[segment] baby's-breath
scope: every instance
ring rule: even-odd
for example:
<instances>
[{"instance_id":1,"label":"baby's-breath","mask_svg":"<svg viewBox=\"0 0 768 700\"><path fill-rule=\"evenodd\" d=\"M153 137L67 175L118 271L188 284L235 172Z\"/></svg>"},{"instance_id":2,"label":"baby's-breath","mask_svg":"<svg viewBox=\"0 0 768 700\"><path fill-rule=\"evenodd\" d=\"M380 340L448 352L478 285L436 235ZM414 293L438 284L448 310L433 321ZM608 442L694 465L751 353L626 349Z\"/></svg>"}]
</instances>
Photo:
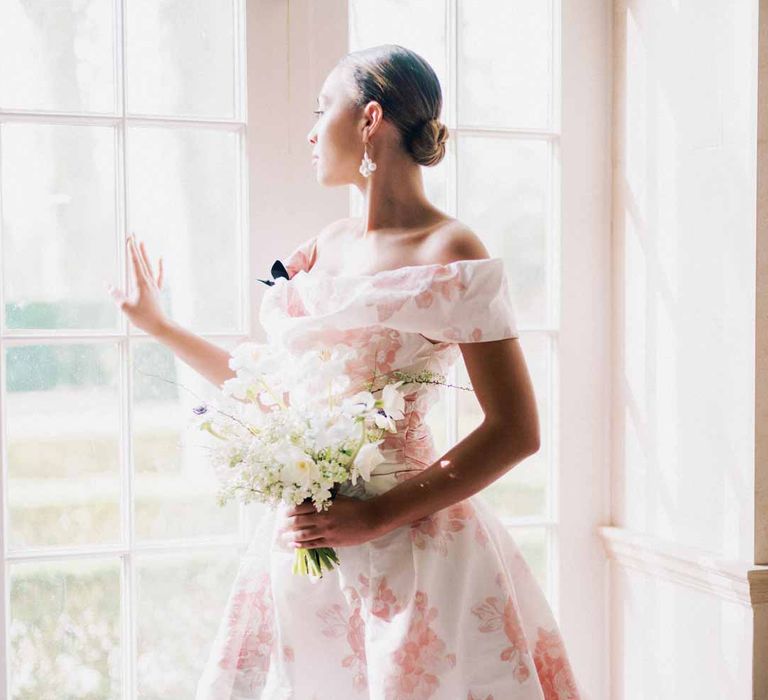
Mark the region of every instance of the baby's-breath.
<instances>
[{"instance_id":1,"label":"baby's-breath","mask_svg":"<svg viewBox=\"0 0 768 700\"><path fill-rule=\"evenodd\" d=\"M279 349L267 348L257 353L238 353L232 366L237 375L223 385L221 401L195 407L194 425L215 439L210 461L221 484L216 498L222 506L234 498L246 504L255 501L273 505L312 502L318 512L331 507L333 495L341 485L354 485L362 476L364 489L391 487L396 474L404 470L380 469L379 465L386 461L380 447L387 433L396 429L396 421L403 417L404 399L419 384L444 384L445 376L428 368L413 372L397 370L384 374L374 372L371 379L362 383L358 394L353 394L350 378L337 375L355 350L344 345L309 352L299 358L289 358ZM311 569L318 575L339 561L331 548L297 548L295 572L306 572Z\"/></svg>"}]
</instances>

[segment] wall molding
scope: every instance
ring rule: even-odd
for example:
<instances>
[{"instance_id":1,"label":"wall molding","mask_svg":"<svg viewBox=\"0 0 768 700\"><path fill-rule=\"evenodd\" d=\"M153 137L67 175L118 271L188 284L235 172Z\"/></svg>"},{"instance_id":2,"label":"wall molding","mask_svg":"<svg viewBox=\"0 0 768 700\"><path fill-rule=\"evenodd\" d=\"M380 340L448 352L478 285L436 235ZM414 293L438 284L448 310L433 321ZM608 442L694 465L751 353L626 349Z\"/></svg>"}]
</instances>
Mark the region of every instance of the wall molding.
<instances>
[{"instance_id":1,"label":"wall molding","mask_svg":"<svg viewBox=\"0 0 768 700\"><path fill-rule=\"evenodd\" d=\"M699 590L750 607L768 603L768 567L740 561L720 558L706 550L678 544L650 535L615 526L602 526L597 529L608 558L623 566L685 586Z\"/></svg>"}]
</instances>

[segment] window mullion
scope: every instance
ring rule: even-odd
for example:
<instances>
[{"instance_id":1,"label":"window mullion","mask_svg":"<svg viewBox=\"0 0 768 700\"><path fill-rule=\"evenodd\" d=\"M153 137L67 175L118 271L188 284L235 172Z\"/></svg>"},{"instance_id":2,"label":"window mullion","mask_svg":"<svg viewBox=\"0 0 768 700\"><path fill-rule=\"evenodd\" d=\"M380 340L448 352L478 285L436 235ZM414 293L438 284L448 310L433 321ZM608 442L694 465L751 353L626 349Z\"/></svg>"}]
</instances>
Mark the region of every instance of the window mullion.
<instances>
[{"instance_id":1,"label":"window mullion","mask_svg":"<svg viewBox=\"0 0 768 700\"><path fill-rule=\"evenodd\" d=\"M136 679L134 654L135 644L135 586L133 549L133 484L131 426L132 409L131 404L132 379L130 370L131 350L127 319L121 314L120 325L121 339L119 343L121 424L120 428L121 504L121 545L126 549L120 554L121 566L121 634L122 690L124 699L136 696ZM114 235L118 237L116 248L118 259L118 269L122 271L122 287L128 294L128 261L124 243L128 229L126 97L126 20L124 0L115 0L116 34L115 41L116 53L116 78L118 122L116 126L117 154L117 172L116 203L117 220Z\"/></svg>"}]
</instances>

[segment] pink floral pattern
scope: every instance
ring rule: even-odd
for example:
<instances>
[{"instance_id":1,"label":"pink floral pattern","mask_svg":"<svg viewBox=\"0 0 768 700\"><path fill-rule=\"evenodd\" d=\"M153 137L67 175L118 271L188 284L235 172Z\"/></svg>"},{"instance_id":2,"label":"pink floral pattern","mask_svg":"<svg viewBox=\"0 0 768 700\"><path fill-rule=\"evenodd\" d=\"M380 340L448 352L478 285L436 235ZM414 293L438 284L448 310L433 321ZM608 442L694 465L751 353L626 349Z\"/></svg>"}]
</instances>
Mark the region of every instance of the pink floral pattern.
<instances>
[{"instance_id":1,"label":"pink floral pattern","mask_svg":"<svg viewBox=\"0 0 768 700\"><path fill-rule=\"evenodd\" d=\"M507 595L503 602L496 596L489 596L473 606L470 611L480 619L479 631L487 633L503 631L508 643L499 653L499 658L503 661L511 663L513 668L513 678L520 683L527 681L531 673L530 662L530 655L517 610L511 597Z\"/></svg>"},{"instance_id":2,"label":"pink floral pattern","mask_svg":"<svg viewBox=\"0 0 768 700\"><path fill-rule=\"evenodd\" d=\"M414 297L414 302L418 308L425 309L430 308L439 296L446 301L452 301L460 298L461 293L467 290L468 284L462 279L458 273L444 267L440 269L445 273L447 270L448 278L442 278L440 274L435 275L430 285Z\"/></svg>"},{"instance_id":3,"label":"pink floral pattern","mask_svg":"<svg viewBox=\"0 0 768 700\"><path fill-rule=\"evenodd\" d=\"M281 550L272 539L276 514L268 508L254 534L197 689L195 700L230 700L234 697L259 697L266 688L279 688L300 699L335 700L369 696L372 685L385 700L541 700L578 700L577 687L557 623L536 580L507 529L480 497L473 496L361 545L342 548L338 573L309 584L291 573L292 553ZM357 354L346 369L358 384L376 373L430 369L446 376L461 354L456 344L518 338L504 267L500 258L458 261L445 265L410 266L368 275L331 276L314 269L317 251L314 238L297 247L284 262L290 277L265 288L259 313L269 343L275 343L289 355L341 343L354 348ZM426 417L443 390L436 385L420 384L406 398L404 416L382 443L388 461L404 480L439 460Z\"/></svg>"},{"instance_id":4,"label":"pink floral pattern","mask_svg":"<svg viewBox=\"0 0 768 700\"><path fill-rule=\"evenodd\" d=\"M427 591L417 590L415 595L414 606L405 637L393 655L394 667L385 682L385 700L428 700L440 686L440 674L456 665L456 657L454 653L447 653L445 642L431 625L439 615L437 607L429 606Z\"/></svg>"},{"instance_id":5,"label":"pink floral pattern","mask_svg":"<svg viewBox=\"0 0 768 700\"><path fill-rule=\"evenodd\" d=\"M567 657L562 639L556 628L547 630L539 626L537 642L534 651L534 660L536 668L544 693L545 700L579 700L579 693L577 684Z\"/></svg>"},{"instance_id":6,"label":"pink floral pattern","mask_svg":"<svg viewBox=\"0 0 768 700\"><path fill-rule=\"evenodd\" d=\"M367 598L370 596L370 608L371 614L385 621L391 621L393 617L402 611L402 606L395 596L393 590L387 585L387 576L383 575L377 578L372 590L370 579L362 573L357 576L360 583L360 594Z\"/></svg>"},{"instance_id":7,"label":"pink floral pattern","mask_svg":"<svg viewBox=\"0 0 768 700\"><path fill-rule=\"evenodd\" d=\"M342 667L353 669L353 683L356 690L361 691L367 689L367 673L365 643L365 626L361 613L361 602L358 594L353 587L347 586L345 592L353 602L351 610L347 611L341 603L335 603L321 607L317 612L318 617L322 620L321 633L327 637L334 637L345 636L351 650L350 654L339 660Z\"/></svg>"},{"instance_id":8,"label":"pink floral pattern","mask_svg":"<svg viewBox=\"0 0 768 700\"><path fill-rule=\"evenodd\" d=\"M410 535L415 546L421 550L430 547L445 557L448 556L448 544L453 541L455 534L464 529L467 523L473 516L474 510L468 500L464 500L449 507L424 517L410 524Z\"/></svg>"},{"instance_id":9,"label":"pink floral pattern","mask_svg":"<svg viewBox=\"0 0 768 700\"><path fill-rule=\"evenodd\" d=\"M228 613L227 624L228 634L219 658L219 666L223 669L236 669L243 672L247 671L255 684L262 682L268 668L273 645L272 603L269 574L265 573L257 578L254 588L238 590L232 594Z\"/></svg>"}]
</instances>

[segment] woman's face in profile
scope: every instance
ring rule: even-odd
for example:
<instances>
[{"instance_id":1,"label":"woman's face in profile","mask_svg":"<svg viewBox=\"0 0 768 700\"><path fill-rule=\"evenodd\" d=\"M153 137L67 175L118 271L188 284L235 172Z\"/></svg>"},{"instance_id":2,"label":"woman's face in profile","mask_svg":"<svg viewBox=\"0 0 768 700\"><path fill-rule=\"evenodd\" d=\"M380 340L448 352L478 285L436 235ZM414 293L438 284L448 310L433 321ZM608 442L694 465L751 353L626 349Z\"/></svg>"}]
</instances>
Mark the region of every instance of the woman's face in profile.
<instances>
[{"instance_id":1,"label":"woman's face in profile","mask_svg":"<svg viewBox=\"0 0 768 700\"><path fill-rule=\"evenodd\" d=\"M312 147L313 166L319 183L328 186L335 186L356 183L365 178L358 171L363 153L363 141L362 130L365 120L360 110L353 103L349 93L349 87L345 80L345 70L337 66L327 77L318 97L316 123L307 137Z\"/></svg>"}]
</instances>

